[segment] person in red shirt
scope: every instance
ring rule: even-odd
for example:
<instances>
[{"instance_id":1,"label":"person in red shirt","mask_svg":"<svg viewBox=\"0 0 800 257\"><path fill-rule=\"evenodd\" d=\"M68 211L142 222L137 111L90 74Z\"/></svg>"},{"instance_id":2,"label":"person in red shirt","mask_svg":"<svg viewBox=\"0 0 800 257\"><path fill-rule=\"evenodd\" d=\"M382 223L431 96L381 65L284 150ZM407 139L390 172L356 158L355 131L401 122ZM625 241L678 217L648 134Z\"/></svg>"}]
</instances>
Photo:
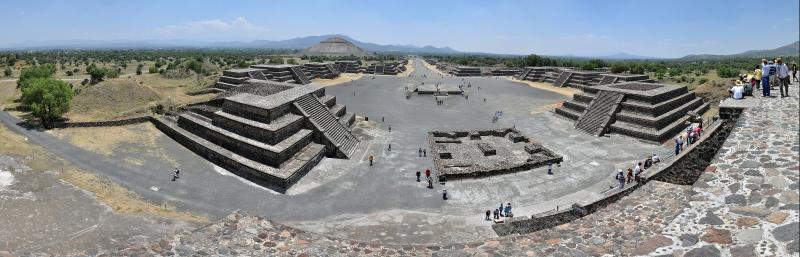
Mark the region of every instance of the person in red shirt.
<instances>
[{"instance_id":1,"label":"person in red shirt","mask_svg":"<svg viewBox=\"0 0 800 257\"><path fill-rule=\"evenodd\" d=\"M431 173L430 169L426 169L425 172L426 177L428 178L430 177L430 173Z\"/></svg>"}]
</instances>

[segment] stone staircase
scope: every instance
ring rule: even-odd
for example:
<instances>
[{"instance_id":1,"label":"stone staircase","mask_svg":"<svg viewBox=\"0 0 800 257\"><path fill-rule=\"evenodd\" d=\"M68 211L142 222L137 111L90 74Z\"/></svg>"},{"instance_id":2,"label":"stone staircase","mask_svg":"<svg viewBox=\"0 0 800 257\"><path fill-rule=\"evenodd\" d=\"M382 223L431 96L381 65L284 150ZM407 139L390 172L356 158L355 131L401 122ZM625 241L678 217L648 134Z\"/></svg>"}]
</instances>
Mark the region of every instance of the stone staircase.
<instances>
[{"instance_id":1,"label":"stone staircase","mask_svg":"<svg viewBox=\"0 0 800 257\"><path fill-rule=\"evenodd\" d=\"M616 83L616 82L618 78L613 76L603 76L598 85L604 85Z\"/></svg>"},{"instance_id":2,"label":"stone staircase","mask_svg":"<svg viewBox=\"0 0 800 257\"><path fill-rule=\"evenodd\" d=\"M517 78L517 79L521 80L525 80L527 76L532 70L532 68L525 68L522 72Z\"/></svg>"},{"instance_id":3,"label":"stone staircase","mask_svg":"<svg viewBox=\"0 0 800 257\"><path fill-rule=\"evenodd\" d=\"M359 141L344 124L340 123L338 118L324 105L316 97L311 94L307 94L298 98L293 104L306 115L315 127L324 134L333 146L336 147L340 154L348 158L354 153Z\"/></svg>"},{"instance_id":4,"label":"stone staircase","mask_svg":"<svg viewBox=\"0 0 800 257\"><path fill-rule=\"evenodd\" d=\"M290 68L296 79L298 80L299 84L307 84L311 83L311 82L305 74L299 67L295 66L294 66Z\"/></svg>"},{"instance_id":5,"label":"stone staircase","mask_svg":"<svg viewBox=\"0 0 800 257\"><path fill-rule=\"evenodd\" d=\"M554 86L559 87L563 87L572 75L572 72L568 71L563 71L559 76L554 82Z\"/></svg>"},{"instance_id":6,"label":"stone staircase","mask_svg":"<svg viewBox=\"0 0 800 257\"><path fill-rule=\"evenodd\" d=\"M576 123L575 127L577 130L582 131L595 136L602 136L606 131L614 114L618 109L620 104L624 98L624 94L616 92L606 91L600 91L597 96L589 105L586 112L580 117Z\"/></svg>"}]
</instances>

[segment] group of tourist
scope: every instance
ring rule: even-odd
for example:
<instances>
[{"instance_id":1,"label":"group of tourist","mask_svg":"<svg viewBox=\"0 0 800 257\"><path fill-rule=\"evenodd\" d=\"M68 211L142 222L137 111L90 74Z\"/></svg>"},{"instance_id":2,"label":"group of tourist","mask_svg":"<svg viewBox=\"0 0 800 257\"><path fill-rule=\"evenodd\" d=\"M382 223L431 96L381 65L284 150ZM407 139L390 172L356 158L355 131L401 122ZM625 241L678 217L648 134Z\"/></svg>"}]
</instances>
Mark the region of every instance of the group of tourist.
<instances>
[{"instance_id":1,"label":"group of tourist","mask_svg":"<svg viewBox=\"0 0 800 257\"><path fill-rule=\"evenodd\" d=\"M502 217L509 217L509 218L513 217L512 207L510 202L505 205L501 202L498 208L494 209L493 213L491 210L486 210L485 215L485 220L487 221L491 221L493 217L494 220L498 220Z\"/></svg>"},{"instance_id":2,"label":"group of tourist","mask_svg":"<svg viewBox=\"0 0 800 257\"><path fill-rule=\"evenodd\" d=\"M624 170L618 170L615 178L618 182L618 188L623 189L626 184L629 184L637 180L640 175L645 171L649 169L657 163L661 162L660 157L656 154L652 154L646 158L643 162L639 162L633 167L627 169L627 174L622 171Z\"/></svg>"},{"instance_id":3,"label":"group of tourist","mask_svg":"<svg viewBox=\"0 0 800 257\"><path fill-rule=\"evenodd\" d=\"M698 141L701 135L702 131L702 123L695 123L697 124L692 124L687 127L685 134L680 134L674 138L674 149L675 155L677 155L684 150L684 144L687 144L686 148L690 145Z\"/></svg>"},{"instance_id":4,"label":"group of tourist","mask_svg":"<svg viewBox=\"0 0 800 257\"><path fill-rule=\"evenodd\" d=\"M761 97L771 97L771 90L776 87L780 89L781 98L790 96L788 88L792 80L800 82L797 64L793 63L790 68L781 58L777 58L769 62L767 59L762 59L761 64L756 65L752 75L748 75L750 84L750 88L761 89ZM734 87L730 89L730 97L734 99L743 99L748 91L743 83L737 83ZM740 80L744 80L745 75L741 75Z\"/></svg>"}]
</instances>

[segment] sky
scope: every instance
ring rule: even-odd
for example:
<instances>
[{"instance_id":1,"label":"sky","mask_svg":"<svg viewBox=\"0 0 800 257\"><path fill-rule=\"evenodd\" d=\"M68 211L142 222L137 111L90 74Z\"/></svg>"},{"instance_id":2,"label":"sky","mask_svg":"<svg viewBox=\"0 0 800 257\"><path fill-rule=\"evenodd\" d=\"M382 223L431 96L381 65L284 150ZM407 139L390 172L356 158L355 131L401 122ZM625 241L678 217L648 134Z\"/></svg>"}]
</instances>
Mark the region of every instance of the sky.
<instances>
[{"instance_id":1,"label":"sky","mask_svg":"<svg viewBox=\"0 0 800 257\"><path fill-rule=\"evenodd\" d=\"M79 40L203 41L210 42L268 40L280 40L311 35L344 34L360 41L373 43L447 46L459 51L516 54L596 56L624 53L655 57L679 57L689 54L729 54L758 49L771 49L797 41L800 36L800 0L747 1L731 0L542 0L450 1L446 0L360 1L351 0L253 1L173 0L169 1L31 0L3 1L0 24L4 24L0 38L0 47L17 46L31 41L40 42Z\"/></svg>"}]
</instances>

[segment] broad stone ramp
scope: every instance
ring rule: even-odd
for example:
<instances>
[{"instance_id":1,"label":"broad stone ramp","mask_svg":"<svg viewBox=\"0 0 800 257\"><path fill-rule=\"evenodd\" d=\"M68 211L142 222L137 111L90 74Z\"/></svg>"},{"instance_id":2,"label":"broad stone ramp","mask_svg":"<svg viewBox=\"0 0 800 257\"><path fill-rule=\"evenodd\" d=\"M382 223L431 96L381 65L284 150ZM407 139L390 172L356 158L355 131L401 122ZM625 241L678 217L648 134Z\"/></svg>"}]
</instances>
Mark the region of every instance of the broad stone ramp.
<instances>
[{"instance_id":1,"label":"broad stone ramp","mask_svg":"<svg viewBox=\"0 0 800 257\"><path fill-rule=\"evenodd\" d=\"M624 97L624 94L616 92L606 91L600 91L595 99L590 104L587 108L587 110L578 120L575 126L577 130L579 130L595 136L602 136L609 125L612 117L617 110Z\"/></svg>"},{"instance_id":2,"label":"broad stone ramp","mask_svg":"<svg viewBox=\"0 0 800 257\"><path fill-rule=\"evenodd\" d=\"M532 68L525 68L521 74L516 78L520 80L525 80L527 76L532 70Z\"/></svg>"},{"instance_id":3,"label":"broad stone ramp","mask_svg":"<svg viewBox=\"0 0 800 257\"><path fill-rule=\"evenodd\" d=\"M554 85L558 87L563 87L572 75L572 72L568 71L563 71L559 76L554 82Z\"/></svg>"},{"instance_id":4,"label":"broad stone ramp","mask_svg":"<svg viewBox=\"0 0 800 257\"><path fill-rule=\"evenodd\" d=\"M300 97L294 102L295 106L309 118L314 126L327 137L330 142L340 153L348 158L352 155L359 141L344 124L340 123L338 118L324 105L316 97L311 94L307 94Z\"/></svg>"},{"instance_id":5,"label":"broad stone ramp","mask_svg":"<svg viewBox=\"0 0 800 257\"><path fill-rule=\"evenodd\" d=\"M294 66L290 68L294 76L298 80L299 84L307 84L311 83L307 76L305 74L302 70L300 70L298 66Z\"/></svg>"}]
</instances>

